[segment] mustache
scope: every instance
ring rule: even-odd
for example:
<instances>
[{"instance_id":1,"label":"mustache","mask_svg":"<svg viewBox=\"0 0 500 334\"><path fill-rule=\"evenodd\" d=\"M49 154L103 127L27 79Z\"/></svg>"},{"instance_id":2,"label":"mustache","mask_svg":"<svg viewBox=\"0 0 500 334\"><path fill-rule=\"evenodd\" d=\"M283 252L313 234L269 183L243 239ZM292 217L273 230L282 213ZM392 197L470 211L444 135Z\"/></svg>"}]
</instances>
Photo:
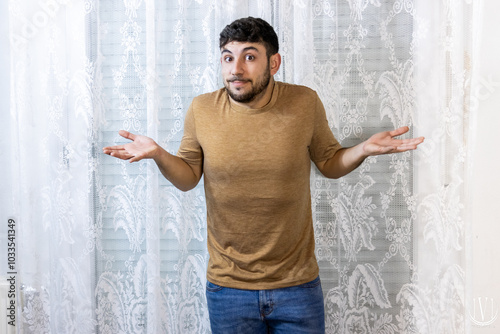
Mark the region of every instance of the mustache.
<instances>
[{"instance_id":1,"label":"mustache","mask_svg":"<svg viewBox=\"0 0 500 334\"><path fill-rule=\"evenodd\" d=\"M231 77L232 78L225 80L228 82L240 81L243 82L251 82L251 80L236 76L235 76Z\"/></svg>"}]
</instances>

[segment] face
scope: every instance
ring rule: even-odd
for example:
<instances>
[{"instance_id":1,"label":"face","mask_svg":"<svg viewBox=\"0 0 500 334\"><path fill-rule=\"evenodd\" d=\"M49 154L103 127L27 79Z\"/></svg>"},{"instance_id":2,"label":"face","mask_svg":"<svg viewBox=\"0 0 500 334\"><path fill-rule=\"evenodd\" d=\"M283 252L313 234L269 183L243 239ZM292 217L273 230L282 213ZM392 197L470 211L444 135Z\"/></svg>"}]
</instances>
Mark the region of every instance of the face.
<instances>
[{"instance_id":1,"label":"face","mask_svg":"<svg viewBox=\"0 0 500 334\"><path fill-rule=\"evenodd\" d=\"M259 103L261 99L265 99L270 92L269 85L271 78L277 71L279 64L276 60L280 54L273 55L268 59L264 45L258 43L236 42L230 42L223 47L221 51L222 77L227 91L232 100L247 105L254 106Z\"/></svg>"}]
</instances>

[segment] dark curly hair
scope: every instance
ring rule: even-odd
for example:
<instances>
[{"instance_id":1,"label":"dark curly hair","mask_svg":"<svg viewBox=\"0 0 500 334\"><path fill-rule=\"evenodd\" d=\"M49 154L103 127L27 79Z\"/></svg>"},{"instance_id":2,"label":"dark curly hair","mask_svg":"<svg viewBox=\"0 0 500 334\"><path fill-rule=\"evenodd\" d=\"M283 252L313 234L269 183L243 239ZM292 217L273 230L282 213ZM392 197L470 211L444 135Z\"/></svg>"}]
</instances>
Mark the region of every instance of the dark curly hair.
<instances>
[{"instance_id":1,"label":"dark curly hair","mask_svg":"<svg viewBox=\"0 0 500 334\"><path fill-rule=\"evenodd\" d=\"M235 21L225 27L220 34L219 44L221 49L227 44L234 41L240 42L263 43L266 49L266 53L268 58L278 52L279 48L279 44L277 35L271 25L264 20L259 18L250 17L246 18L242 18Z\"/></svg>"}]
</instances>

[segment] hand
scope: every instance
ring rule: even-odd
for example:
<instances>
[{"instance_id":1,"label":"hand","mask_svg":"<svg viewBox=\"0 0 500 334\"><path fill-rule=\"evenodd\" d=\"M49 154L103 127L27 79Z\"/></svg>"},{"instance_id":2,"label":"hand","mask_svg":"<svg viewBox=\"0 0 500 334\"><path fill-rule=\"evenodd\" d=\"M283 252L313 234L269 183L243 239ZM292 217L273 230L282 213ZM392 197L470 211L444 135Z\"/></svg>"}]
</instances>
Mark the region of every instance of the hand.
<instances>
[{"instance_id":1,"label":"hand","mask_svg":"<svg viewBox=\"0 0 500 334\"><path fill-rule=\"evenodd\" d=\"M409 131L409 127L405 126L392 131L387 131L378 133L374 135L364 142L363 147L364 154L367 156L394 153L398 153L416 149L418 145L424 141L424 137L413 138L409 139L397 139L393 138L403 134Z\"/></svg>"},{"instance_id":2,"label":"hand","mask_svg":"<svg viewBox=\"0 0 500 334\"><path fill-rule=\"evenodd\" d=\"M155 141L148 137L140 135L136 135L124 130L120 130L119 135L127 139L133 140L132 142L122 145L112 146L103 148L104 153L117 158L124 160L129 160L130 162L134 162L139 161L143 159L150 158L154 158L156 150L159 146Z\"/></svg>"}]
</instances>

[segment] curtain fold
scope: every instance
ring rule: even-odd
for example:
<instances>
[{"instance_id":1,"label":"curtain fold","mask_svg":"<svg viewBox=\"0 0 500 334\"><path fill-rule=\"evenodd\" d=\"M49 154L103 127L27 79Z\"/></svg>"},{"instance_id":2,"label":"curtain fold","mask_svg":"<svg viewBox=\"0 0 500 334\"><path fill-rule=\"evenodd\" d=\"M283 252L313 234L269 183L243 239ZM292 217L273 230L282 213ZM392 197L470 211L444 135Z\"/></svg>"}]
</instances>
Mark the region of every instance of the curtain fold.
<instances>
[{"instance_id":1,"label":"curtain fold","mask_svg":"<svg viewBox=\"0 0 500 334\"><path fill-rule=\"evenodd\" d=\"M96 323L94 315L94 254L89 244L94 242L91 233L94 224L91 174L92 176L94 141L92 136L93 118L92 97L90 87L93 78L92 67L86 55L86 41L85 20L87 13L84 4L80 2L48 5L33 1L14 2L10 2L11 64L12 91L10 128L12 133L13 172L11 176L18 237L18 274L19 304L28 307L19 311L17 324L20 332L46 333L51 332L92 332Z\"/></svg>"},{"instance_id":2,"label":"curtain fold","mask_svg":"<svg viewBox=\"0 0 500 334\"><path fill-rule=\"evenodd\" d=\"M471 32L482 24L476 15L482 3L469 1L395 0L207 1L10 0L9 7L11 50L11 104L9 121L12 151L10 184L18 230L19 333L210 333L205 297L206 245L204 182L185 194L165 181L152 161L143 161L133 164L101 154L101 147L124 142L116 133L121 129L150 136L171 153L175 153L181 141L184 115L193 97L220 88L218 35L225 25L242 16L260 16L272 24L278 33L283 61L276 79L315 88L324 103L331 129L343 146L355 145L375 133L405 125L411 126L411 136L426 136L426 141L416 152L369 158L351 174L339 180L327 180L312 168L311 187L317 257L324 289L327 333L464 333L471 330L466 314L467 198L466 169L473 84L470 80L474 62L472 48L478 37Z\"/></svg>"}]
</instances>

